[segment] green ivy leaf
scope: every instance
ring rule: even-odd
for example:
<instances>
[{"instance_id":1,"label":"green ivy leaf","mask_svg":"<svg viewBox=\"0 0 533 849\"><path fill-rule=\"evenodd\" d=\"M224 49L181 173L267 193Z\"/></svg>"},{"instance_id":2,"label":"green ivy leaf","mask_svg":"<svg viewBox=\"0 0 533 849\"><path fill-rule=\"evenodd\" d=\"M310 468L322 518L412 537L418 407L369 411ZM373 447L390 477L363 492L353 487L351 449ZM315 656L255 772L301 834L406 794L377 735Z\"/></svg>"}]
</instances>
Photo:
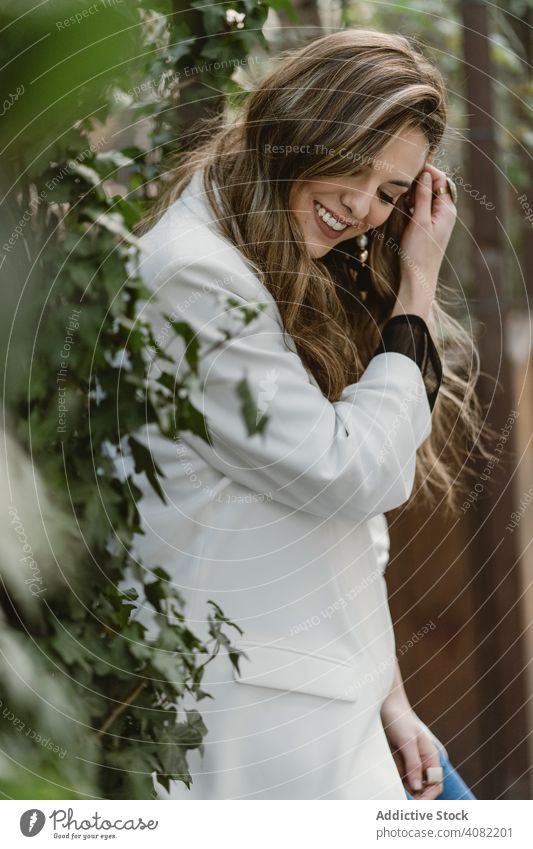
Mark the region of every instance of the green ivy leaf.
<instances>
[{"instance_id":1,"label":"green ivy leaf","mask_svg":"<svg viewBox=\"0 0 533 849\"><path fill-rule=\"evenodd\" d=\"M259 432L263 432L269 418L265 413L258 419L258 410L249 386L247 379L243 378L238 384L236 388L237 393L241 401L241 410L249 435L252 435Z\"/></svg>"},{"instance_id":2,"label":"green ivy leaf","mask_svg":"<svg viewBox=\"0 0 533 849\"><path fill-rule=\"evenodd\" d=\"M194 372L197 373L198 361L199 342L197 335L188 323L174 320L166 313L162 315L178 336L182 337L186 345L185 354L186 361Z\"/></svg>"},{"instance_id":3,"label":"green ivy leaf","mask_svg":"<svg viewBox=\"0 0 533 849\"><path fill-rule=\"evenodd\" d=\"M139 474L143 472L145 473L153 488L166 506L167 503L163 491L159 482L158 477L165 477L161 469L155 462L149 449L137 440L132 435L128 435L128 443L131 450L134 461L135 472Z\"/></svg>"}]
</instances>

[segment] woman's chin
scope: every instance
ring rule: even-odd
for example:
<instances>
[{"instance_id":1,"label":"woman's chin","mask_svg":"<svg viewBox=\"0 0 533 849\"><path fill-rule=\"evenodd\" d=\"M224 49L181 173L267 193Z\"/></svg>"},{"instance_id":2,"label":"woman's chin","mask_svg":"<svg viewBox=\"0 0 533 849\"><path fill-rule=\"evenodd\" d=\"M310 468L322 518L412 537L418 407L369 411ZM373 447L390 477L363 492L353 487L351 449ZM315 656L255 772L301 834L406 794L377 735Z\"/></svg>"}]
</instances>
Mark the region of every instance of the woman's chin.
<instances>
[{"instance_id":1,"label":"woman's chin","mask_svg":"<svg viewBox=\"0 0 533 849\"><path fill-rule=\"evenodd\" d=\"M331 250L331 246L320 246L315 243L310 247L308 247L308 252L312 259L318 259L322 258Z\"/></svg>"}]
</instances>

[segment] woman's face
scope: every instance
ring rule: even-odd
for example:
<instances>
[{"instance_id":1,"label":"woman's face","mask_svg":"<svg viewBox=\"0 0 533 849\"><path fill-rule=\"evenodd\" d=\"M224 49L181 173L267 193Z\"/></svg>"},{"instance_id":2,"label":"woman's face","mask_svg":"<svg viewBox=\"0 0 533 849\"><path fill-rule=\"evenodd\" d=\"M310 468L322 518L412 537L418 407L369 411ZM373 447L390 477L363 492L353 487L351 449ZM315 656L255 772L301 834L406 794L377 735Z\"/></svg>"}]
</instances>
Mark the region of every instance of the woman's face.
<instances>
[{"instance_id":1,"label":"woman's face","mask_svg":"<svg viewBox=\"0 0 533 849\"><path fill-rule=\"evenodd\" d=\"M360 166L355 174L336 177L317 177L308 181L295 182L290 193L289 206L304 235L304 241L312 258L322 257L335 246L385 222L399 198L409 190L411 184L424 167L428 151L427 139L422 131L416 128L411 128L394 135L371 164Z\"/></svg>"}]
</instances>

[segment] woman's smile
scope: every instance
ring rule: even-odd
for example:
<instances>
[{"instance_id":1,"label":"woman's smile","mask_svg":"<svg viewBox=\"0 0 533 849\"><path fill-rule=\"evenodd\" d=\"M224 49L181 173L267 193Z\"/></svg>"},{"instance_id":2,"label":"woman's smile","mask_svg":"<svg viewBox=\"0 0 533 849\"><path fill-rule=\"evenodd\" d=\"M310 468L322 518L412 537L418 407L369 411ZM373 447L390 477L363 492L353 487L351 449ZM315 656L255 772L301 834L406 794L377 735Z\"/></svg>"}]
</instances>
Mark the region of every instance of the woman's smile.
<instances>
[{"instance_id":1,"label":"woman's smile","mask_svg":"<svg viewBox=\"0 0 533 849\"><path fill-rule=\"evenodd\" d=\"M355 226L354 222L350 219L345 219L323 206L320 202L315 200L313 206L317 223L324 235L333 240L338 238L340 234L347 230L351 226Z\"/></svg>"}]
</instances>

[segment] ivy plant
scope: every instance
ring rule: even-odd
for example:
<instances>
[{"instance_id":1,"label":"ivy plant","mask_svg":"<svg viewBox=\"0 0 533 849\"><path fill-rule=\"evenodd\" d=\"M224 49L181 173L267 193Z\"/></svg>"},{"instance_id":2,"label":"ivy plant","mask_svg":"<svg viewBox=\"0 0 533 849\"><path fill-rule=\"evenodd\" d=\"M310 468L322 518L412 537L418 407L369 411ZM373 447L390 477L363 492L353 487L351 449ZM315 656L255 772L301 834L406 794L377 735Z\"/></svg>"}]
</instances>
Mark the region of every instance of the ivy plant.
<instances>
[{"instance_id":1,"label":"ivy plant","mask_svg":"<svg viewBox=\"0 0 533 849\"><path fill-rule=\"evenodd\" d=\"M7 158L0 180L6 213L1 226L3 283L12 293L3 321L6 329L4 396L10 433L42 480L57 516L70 521L68 562L57 556L62 533L51 531L50 550L41 563L50 580L44 595L26 606L20 580L10 574L0 599L0 672L7 711L36 732L23 740L9 719L0 723L0 786L5 796L35 798L150 798L153 794L153 774L167 789L172 778L190 784L187 756L192 749L202 750L207 729L201 717L201 701L211 696L202 686L205 667L224 648L238 671L240 654L231 640L241 630L212 598L206 611L209 639L202 641L187 626L183 598L159 563L138 563L131 553L134 536L142 532L138 504L142 494L130 477L120 478L115 461L118 453L126 451L163 501L162 472L135 433L149 422L172 440L185 428L208 440L207 423L189 400L189 380L197 376L200 356L186 322L173 321L173 331L187 342L189 372L178 381L163 376L156 387L147 378L154 356L172 368L170 358L158 348L150 324L139 318L139 305L150 295L131 267L139 246L135 231L163 179L166 151L177 144L180 130L163 107L173 102L180 66L226 57L230 35L232 55L243 58L254 43L264 44L261 29L269 7L260 2L193 3L191 14L175 2L126 2L101 10L90 28L82 12L86 4L69 2L26 10L26 31L19 26L20 9L0 2L1 23L11 28L12 39L1 44L4 63L15 67L3 87L25 86L37 69L42 73L30 100L13 101L1 134ZM159 105L138 102L134 110L148 113L154 125L146 147L98 145L95 132L116 108L115 92L158 78L164 87ZM237 386L245 421L254 422L249 387ZM154 634L137 617L140 607L151 609L157 626ZM190 695L200 707L187 710L179 721L175 709ZM57 54L35 47L44 33L50 33ZM38 529L22 503L19 516L35 537ZM222 92L233 93L232 68L228 65ZM79 56L75 75L69 79L73 55ZM210 85L208 68L200 85ZM116 189L126 175L126 192ZM129 575L135 576L136 588L127 585ZM253 309L242 318L253 321ZM21 673L13 678L13 662Z\"/></svg>"}]
</instances>

